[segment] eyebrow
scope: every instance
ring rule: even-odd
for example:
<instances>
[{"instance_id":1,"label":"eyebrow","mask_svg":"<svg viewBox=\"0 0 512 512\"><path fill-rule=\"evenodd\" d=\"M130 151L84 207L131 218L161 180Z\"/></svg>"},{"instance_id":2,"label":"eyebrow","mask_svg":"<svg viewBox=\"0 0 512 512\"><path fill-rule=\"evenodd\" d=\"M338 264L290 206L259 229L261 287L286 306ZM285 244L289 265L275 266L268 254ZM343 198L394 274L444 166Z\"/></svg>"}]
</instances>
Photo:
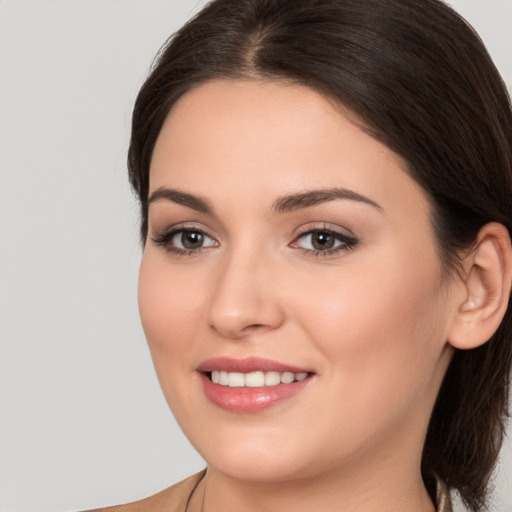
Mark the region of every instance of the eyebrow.
<instances>
[{"instance_id":1,"label":"eyebrow","mask_svg":"<svg viewBox=\"0 0 512 512\"><path fill-rule=\"evenodd\" d=\"M164 199L187 207L206 214L213 214L214 210L210 203L204 198L169 188L164 187L160 187L151 194L148 200L148 206L154 202Z\"/></svg>"},{"instance_id":2,"label":"eyebrow","mask_svg":"<svg viewBox=\"0 0 512 512\"><path fill-rule=\"evenodd\" d=\"M348 189L335 187L335 188L314 190L280 197L274 203L272 209L275 213L285 213L294 211L305 208L311 207L323 203L339 199L346 199L367 204L383 212L383 208L376 202L362 195Z\"/></svg>"},{"instance_id":3,"label":"eyebrow","mask_svg":"<svg viewBox=\"0 0 512 512\"><path fill-rule=\"evenodd\" d=\"M277 214L287 213L306 208L315 206L319 204L339 199L345 199L367 204L383 212L383 208L376 202L356 192L343 188L335 188L323 189L307 191L283 196L278 198L272 205L272 211ZM210 202L205 198L180 191L164 187L160 187L151 194L148 200L148 206L156 201L164 199L184 206L205 214L214 214L214 209Z\"/></svg>"}]
</instances>

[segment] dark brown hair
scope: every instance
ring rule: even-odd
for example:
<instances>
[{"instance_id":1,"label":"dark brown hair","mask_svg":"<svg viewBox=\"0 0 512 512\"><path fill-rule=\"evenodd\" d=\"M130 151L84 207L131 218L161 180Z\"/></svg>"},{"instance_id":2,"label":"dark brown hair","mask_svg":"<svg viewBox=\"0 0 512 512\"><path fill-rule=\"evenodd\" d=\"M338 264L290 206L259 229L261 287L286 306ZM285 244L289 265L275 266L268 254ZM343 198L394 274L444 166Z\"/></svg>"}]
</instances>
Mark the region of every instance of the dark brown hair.
<instances>
[{"instance_id":1,"label":"dark brown hair","mask_svg":"<svg viewBox=\"0 0 512 512\"><path fill-rule=\"evenodd\" d=\"M479 37L461 17L439 0L214 0L165 43L137 99L133 115L132 136L128 159L130 180L140 200L142 216L142 239L147 237L147 208L150 164L153 149L163 123L174 103L190 89L215 78L269 79L290 81L308 86L354 112L365 130L405 159L410 175L420 184L432 203L434 228L442 259L448 272L456 270L461 250L469 248L481 226L494 220L512 232L512 111L506 88ZM512 357L512 314L510 306L500 328L486 344L474 350L456 351L445 378L431 418L422 460L423 474L428 486L428 475L436 474L456 491L473 512L485 507L489 481L504 435Z\"/></svg>"}]
</instances>

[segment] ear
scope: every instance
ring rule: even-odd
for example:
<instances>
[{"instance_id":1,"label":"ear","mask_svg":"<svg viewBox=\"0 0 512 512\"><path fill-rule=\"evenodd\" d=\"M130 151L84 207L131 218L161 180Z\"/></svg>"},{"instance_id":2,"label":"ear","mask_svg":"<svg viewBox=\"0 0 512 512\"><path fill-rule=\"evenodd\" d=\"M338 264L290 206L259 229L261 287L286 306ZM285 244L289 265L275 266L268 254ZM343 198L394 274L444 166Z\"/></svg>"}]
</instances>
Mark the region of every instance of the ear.
<instances>
[{"instance_id":1,"label":"ear","mask_svg":"<svg viewBox=\"0 0 512 512\"><path fill-rule=\"evenodd\" d=\"M463 262L464 272L462 293L454 319L449 332L448 341L453 347L460 349L471 349L482 345L490 339L500 324L506 312L510 295L512 282L512 251L510 237L507 230L502 224L490 223L482 227L478 234L472 252L465 257Z\"/></svg>"}]
</instances>

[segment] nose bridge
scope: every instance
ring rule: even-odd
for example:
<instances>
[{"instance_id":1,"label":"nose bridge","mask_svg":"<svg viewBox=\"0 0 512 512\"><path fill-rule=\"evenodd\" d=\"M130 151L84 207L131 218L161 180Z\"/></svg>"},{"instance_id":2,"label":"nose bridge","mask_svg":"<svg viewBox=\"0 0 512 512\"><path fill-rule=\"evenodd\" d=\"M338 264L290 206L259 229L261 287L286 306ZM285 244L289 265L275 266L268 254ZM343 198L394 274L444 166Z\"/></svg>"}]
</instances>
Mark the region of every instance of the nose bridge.
<instances>
[{"instance_id":1,"label":"nose bridge","mask_svg":"<svg viewBox=\"0 0 512 512\"><path fill-rule=\"evenodd\" d=\"M240 338L256 331L264 331L278 327L284 319L283 309L278 297L274 275L276 266L271 254L264 250L257 250L252 243L244 243L227 250L219 264L220 268L211 293L208 314L208 322L210 327L223 336L231 338Z\"/></svg>"}]
</instances>

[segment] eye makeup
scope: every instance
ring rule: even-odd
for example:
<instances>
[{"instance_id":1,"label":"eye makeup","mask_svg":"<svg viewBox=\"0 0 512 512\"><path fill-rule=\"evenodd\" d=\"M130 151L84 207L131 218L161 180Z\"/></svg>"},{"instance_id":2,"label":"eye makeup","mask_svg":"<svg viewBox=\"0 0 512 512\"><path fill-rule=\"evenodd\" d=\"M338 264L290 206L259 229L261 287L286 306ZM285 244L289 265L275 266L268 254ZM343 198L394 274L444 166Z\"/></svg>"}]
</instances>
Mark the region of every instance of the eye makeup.
<instances>
[{"instance_id":1,"label":"eye makeup","mask_svg":"<svg viewBox=\"0 0 512 512\"><path fill-rule=\"evenodd\" d=\"M191 256L200 252L205 249L219 246L218 242L208 235L204 230L191 226L190 227L182 226L180 227L172 228L156 235L150 239L158 246L161 246L169 253L180 256Z\"/></svg>"},{"instance_id":2,"label":"eye makeup","mask_svg":"<svg viewBox=\"0 0 512 512\"><path fill-rule=\"evenodd\" d=\"M324 222L319 228L318 224L304 226L289 247L301 249L305 255L322 257L326 258L337 255L341 252L346 252L353 249L357 245L358 241L353 235L348 235Z\"/></svg>"},{"instance_id":3,"label":"eye makeup","mask_svg":"<svg viewBox=\"0 0 512 512\"><path fill-rule=\"evenodd\" d=\"M323 226L311 225L305 226L289 245L290 248L301 250L305 255L328 258L353 249L358 243L357 239L329 226L324 222ZM219 243L204 230L195 226L176 226L163 231L150 238L155 245L163 247L167 253L179 256L192 256L219 246Z\"/></svg>"}]
</instances>

